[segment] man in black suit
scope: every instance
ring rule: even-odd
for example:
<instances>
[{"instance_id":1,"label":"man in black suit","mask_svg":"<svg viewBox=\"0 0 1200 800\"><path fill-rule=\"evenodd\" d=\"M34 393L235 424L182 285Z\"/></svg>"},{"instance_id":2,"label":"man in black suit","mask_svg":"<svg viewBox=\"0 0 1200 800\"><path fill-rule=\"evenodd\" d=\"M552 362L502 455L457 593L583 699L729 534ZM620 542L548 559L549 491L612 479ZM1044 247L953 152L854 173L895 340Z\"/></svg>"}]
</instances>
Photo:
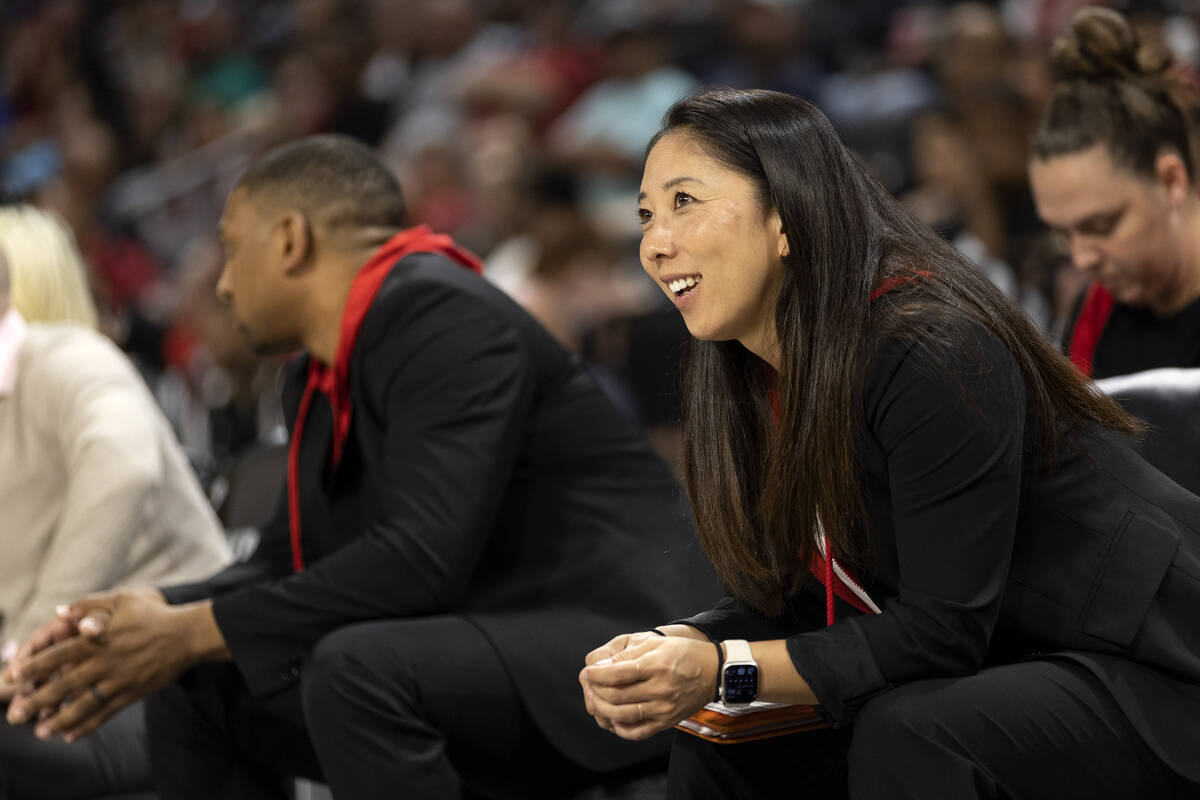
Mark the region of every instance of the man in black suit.
<instances>
[{"instance_id":1,"label":"man in black suit","mask_svg":"<svg viewBox=\"0 0 1200 800\"><path fill-rule=\"evenodd\" d=\"M279 147L252 164L229 198L220 228L227 261L217 289L251 342L263 352L307 351L288 367L283 402L292 432L286 497L253 558L197 585L112 594L77 602L29 643L13 663L22 680L38 682L65 664L73 667L13 702L17 717L51 712L38 731L77 739L130 700L167 688L148 702L147 714L154 775L164 797L283 797L290 775L325 779L338 797L455 797L464 794L558 797L602 773L634 766L663 752L666 743L630 744L605 735L585 715L576 678L583 656L598 639L674 617L711 598L712 579L694 544L676 484L578 363L512 301L479 277L477 259L424 228L404 229L400 187L367 148L342 137L315 137Z\"/></svg>"}]
</instances>

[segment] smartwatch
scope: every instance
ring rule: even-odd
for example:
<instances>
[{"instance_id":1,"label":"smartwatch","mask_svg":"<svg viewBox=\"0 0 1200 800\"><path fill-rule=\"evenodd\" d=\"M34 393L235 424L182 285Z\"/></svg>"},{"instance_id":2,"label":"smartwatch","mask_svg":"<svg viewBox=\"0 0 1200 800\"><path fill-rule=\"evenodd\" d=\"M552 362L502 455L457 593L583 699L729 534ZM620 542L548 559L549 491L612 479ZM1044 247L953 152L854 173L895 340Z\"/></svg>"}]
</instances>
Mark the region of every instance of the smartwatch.
<instances>
[{"instance_id":1,"label":"smartwatch","mask_svg":"<svg viewBox=\"0 0 1200 800\"><path fill-rule=\"evenodd\" d=\"M721 700L727 705L746 705L754 701L758 694L758 666L753 657L749 643L745 640L725 640L723 643L726 657L720 678Z\"/></svg>"}]
</instances>

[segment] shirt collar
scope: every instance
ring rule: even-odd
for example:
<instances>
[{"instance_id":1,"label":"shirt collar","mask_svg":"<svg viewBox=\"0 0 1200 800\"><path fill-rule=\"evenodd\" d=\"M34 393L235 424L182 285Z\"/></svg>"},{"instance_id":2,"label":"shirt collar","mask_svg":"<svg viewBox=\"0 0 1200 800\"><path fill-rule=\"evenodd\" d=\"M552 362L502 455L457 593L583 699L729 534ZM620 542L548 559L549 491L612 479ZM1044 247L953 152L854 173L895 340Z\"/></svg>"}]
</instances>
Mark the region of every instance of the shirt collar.
<instances>
[{"instance_id":1,"label":"shirt collar","mask_svg":"<svg viewBox=\"0 0 1200 800\"><path fill-rule=\"evenodd\" d=\"M12 395L16 384L19 352L28 330L27 324L15 308L11 308L0 317L0 397Z\"/></svg>"}]
</instances>

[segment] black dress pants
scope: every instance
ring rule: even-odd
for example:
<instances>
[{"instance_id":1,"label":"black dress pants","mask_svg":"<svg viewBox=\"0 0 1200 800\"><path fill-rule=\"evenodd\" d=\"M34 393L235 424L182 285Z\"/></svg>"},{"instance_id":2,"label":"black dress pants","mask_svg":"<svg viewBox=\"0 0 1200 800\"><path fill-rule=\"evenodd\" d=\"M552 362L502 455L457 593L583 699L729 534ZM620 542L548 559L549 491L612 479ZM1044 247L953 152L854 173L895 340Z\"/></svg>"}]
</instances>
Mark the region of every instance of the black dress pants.
<instances>
[{"instance_id":1,"label":"black dress pants","mask_svg":"<svg viewBox=\"0 0 1200 800\"><path fill-rule=\"evenodd\" d=\"M45 742L34 736L34 724L11 726L0 720L0 800L81 800L119 794L150 791L152 787L146 748L142 704L138 703L124 709L83 739L67 745L60 737ZM0 704L0 715L6 712L7 704Z\"/></svg>"},{"instance_id":2,"label":"black dress pants","mask_svg":"<svg viewBox=\"0 0 1200 800\"><path fill-rule=\"evenodd\" d=\"M681 733L672 751L669 781L669 798L852 798L856 800L927 800L931 798L1053 798L1057 800L1200 798L1200 787L1181 780L1149 750L1101 683L1087 670L1072 663L1049 660L1025 662L989 669L968 677L911 682L866 703L851 729L812 732L738 745L713 745ZM845 780L829 782L840 768Z\"/></svg>"},{"instance_id":3,"label":"black dress pants","mask_svg":"<svg viewBox=\"0 0 1200 800\"><path fill-rule=\"evenodd\" d=\"M337 800L368 798L435 798L445 800L461 797L566 798L598 777L561 756L531 721L492 645L474 625L459 617L444 616L357 624L338 630L321 640L302 669L300 686L262 700L251 699L233 664L204 664L146 704L153 773L163 798L285 798L293 775L328 782ZM582 698L563 698L561 702L582 702Z\"/></svg>"}]
</instances>

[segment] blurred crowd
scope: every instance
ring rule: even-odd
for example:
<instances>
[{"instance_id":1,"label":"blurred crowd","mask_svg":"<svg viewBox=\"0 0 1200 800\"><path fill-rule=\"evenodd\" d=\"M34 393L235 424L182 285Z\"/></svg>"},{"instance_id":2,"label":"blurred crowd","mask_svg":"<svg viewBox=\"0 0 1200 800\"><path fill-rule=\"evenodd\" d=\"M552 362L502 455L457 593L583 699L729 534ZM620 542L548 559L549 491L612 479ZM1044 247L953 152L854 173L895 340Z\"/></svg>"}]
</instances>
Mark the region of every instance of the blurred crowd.
<instances>
[{"instance_id":1,"label":"blurred crowd","mask_svg":"<svg viewBox=\"0 0 1200 800\"><path fill-rule=\"evenodd\" d=\"M316 132L344 132L377 147L402 180L412 220L449 234L485 258L488 273L570 347L589 360L624 409L647 427L663 455L674 453L676 363L687 334L672 308L639 273L635 198L645 144L672 101L706 84L775 89L813 100L888 188L964 252L1054 337L1081 287L1064 248L1037 220L1027 185L1028 140L1050 87L1046 51L1082 0L1008 0L960 3L887 0L10 0L0 5L0 192L54 210L70 224L87 259L104 331L137 361L187 449L218 469L252 445L282 437L274 389L279 362L250 353L212 292L222 264L215 226L226 193L248 159L280 141ZM1188 65L1200 65L1200 11L1194 0L1111 3Z\"/></svg>"}]
</instances>

